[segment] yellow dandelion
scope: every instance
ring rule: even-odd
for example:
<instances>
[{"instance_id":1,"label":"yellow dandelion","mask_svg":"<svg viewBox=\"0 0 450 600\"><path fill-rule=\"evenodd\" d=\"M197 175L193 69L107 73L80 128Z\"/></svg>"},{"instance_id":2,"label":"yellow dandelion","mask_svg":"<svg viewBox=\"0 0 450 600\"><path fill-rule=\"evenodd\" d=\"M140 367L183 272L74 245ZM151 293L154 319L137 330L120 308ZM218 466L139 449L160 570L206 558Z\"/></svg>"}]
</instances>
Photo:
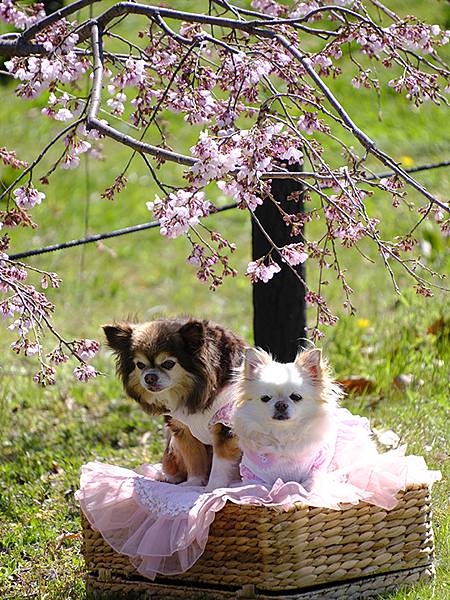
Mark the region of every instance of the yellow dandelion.
<instances>
[{"instance_id":1,"label":"yellow dandelion","mask_svg":"<svg viewBox=\"0 0 450 600\"><path fill-rule=\"evenodd\" d=\"M370 322L368 319L358 319L356 323L356 325L360 328L366 328L369 326Z\"/></svg>"},{"instance_id":2,"label":"yellow dandelion","mask_svg":"<svg viewBox=\"0 0 450 600\"><path fill-rule=\"evenodd\" d=\"M404 155L400 157L400 161L403 167L405 168L409 168L413 166L415 162L413 158L411 156L407 155Z\"/></svg>"}]
</instances>

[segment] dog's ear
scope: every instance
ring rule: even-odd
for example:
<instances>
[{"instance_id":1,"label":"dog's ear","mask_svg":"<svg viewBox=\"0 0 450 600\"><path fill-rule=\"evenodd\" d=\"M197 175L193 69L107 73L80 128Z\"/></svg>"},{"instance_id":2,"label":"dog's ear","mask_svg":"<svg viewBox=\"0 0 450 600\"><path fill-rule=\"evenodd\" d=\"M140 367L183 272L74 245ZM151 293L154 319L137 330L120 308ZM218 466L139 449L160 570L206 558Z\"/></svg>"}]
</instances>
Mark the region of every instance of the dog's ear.
<instances>
[{"instance_id":1,"label":"dog's ear","mask_svg":"<svg viewBox=\"0 0 450 600\"><path fill-rule=\"evenodd\" d=\"M108 344L113 350L118 351L129 349L133 330L131 323L121 322L115 322L112 324L103 325L102 327L106 337Z\"/></svg>"},{"instance_id":2,"label":"dog's ear","mask_svg":"<svg viewBox=\"0 0 450 600\"><path fill-rule=\"evenodd\" d=\"M180 328L178 332L182 339L186 347L193 353L198 352L203 345L205 341L205 329L204 324L200 321L190 321L184 325Z\"/></svg>"},{"instance_id":3,"label":"dog's ear","mask_svg":"<svg viewBox=\"0 0 450 600\"><path fill-rule=\"evenodd\" d=\"M245 349L244 368L244 375L247 380L251 380L255 378L262 369L270 363L272 359L270 355L262 349L250 347Z\"/></svg>"},{"instance_id":4,"label":"dog's ear","mask_svg":"<svg viewBox=\"0 0 450 600\"><path fill-rule=\"evenodd\" d=\"M314 348L309 350L299 352L295 360L295 363L298 368L305 369L309 374L313 380L317 380L321 379L323 372L325 366L323 362L321 349L317 348Z\"/></svg>"}]
</instances>

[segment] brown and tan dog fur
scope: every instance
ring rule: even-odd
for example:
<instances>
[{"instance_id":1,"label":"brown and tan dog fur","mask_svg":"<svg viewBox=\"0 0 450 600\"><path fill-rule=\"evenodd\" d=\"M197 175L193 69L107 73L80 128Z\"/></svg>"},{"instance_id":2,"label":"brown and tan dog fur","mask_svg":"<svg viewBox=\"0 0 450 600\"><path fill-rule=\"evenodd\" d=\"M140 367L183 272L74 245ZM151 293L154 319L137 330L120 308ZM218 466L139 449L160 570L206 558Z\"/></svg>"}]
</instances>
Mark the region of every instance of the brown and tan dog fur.
<instances>
[{"instance_id":1,"label":"brown and tan dog fur","mask_svg":"<svg viewBox=\"0 0 450 600\"><path fill-rule=\"evenodd\" d=\"M242 361L244 346L243 341L229 331L212 322L189 319L161 319L145 323L115 322L103 327L109 345L115 353L117 370L127 394L138 402L145 412L151 415L164 415L168 431L168 443L162 460L165 479L174 483L185 482L192 485L206 484L211 466L211 444L218 453L229 452L229 445L223 442L231 436L227 427L217 424L208 431L208 422L214 411L216 399L226 391Z\"/></svg>"}]
</instances>

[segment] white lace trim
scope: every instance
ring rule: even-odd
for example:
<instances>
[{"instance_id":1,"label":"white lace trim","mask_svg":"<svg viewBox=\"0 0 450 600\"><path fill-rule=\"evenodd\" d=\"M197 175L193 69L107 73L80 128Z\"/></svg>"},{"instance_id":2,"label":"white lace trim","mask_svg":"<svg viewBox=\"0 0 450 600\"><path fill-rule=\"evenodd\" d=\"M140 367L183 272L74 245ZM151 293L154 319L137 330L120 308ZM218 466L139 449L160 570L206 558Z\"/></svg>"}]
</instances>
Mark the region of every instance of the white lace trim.
<instances>
[{"instance_id":1,"label":"white lace trim","mask_svg":"<svg viewBox=\"0 0 450 600\"><path fill-rule=\"evenodd\" d=\"M188 487L183 488L183 502L180 498L180 494L177 494L176 502L172 499L174 489L174 485L158 482L158 488L155 487L153 480L148 480L143 477L137 477L134 482L134 488L139 504L154 516L165 517L175 517L180 515L189 513L199 496L198 490L191 493Z\"/></svg>"}]
</instances>

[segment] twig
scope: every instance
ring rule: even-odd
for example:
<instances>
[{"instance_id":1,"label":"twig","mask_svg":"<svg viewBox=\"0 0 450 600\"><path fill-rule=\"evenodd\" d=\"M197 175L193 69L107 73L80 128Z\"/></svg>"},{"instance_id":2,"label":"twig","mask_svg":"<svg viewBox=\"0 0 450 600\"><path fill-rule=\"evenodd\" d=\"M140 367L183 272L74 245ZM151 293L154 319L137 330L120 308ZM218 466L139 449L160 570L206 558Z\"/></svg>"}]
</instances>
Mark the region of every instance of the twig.
<instances>
[{"instance_id":1,"label":"twig","mask_svg":"<svg viewBox=\"0 0 450 600\"><path fill-rule=\"evenodd\" d=\"M304 55L299 52L284 36L276 34L272 36L279 41L289 52L299 60L315 83L322 91L330 103L346 124L351 130L353 134L363 146L381 162L390 168L430 201L436 204L445 211L450 212L450 208L436 198L413 178L409 176L407 172L396 164L387 154L378 149L374 141L367 136L353 121L343 107L337 100L329 88L319 76Z\"/></svg>"},{"instance_id":2,"label":"twig","mask_svg":"<svg viewBox=\"0 0 450 600\"><path fill-rule=\"evenodd\" d=\"M35 37L35 35L59 20L75 13L85 7L93 4L102 0L77 0L77 1L52 13L27 29L20 35L20 41L18 46L21 47L23 42L28 42Z\"/></svg>"},{"instance_id":3,"label":"twig","mask_svg":"<svg viewBox=\"0 0 450 600\"><path fill-rule=\"evenodd\" d=\"M51 147L63 136L72 129L75 128L83 122L85 119L84 117L75 121L66 127L57 134L45 147L36 158L5 190L0 196L0 201L30 172L32 171L35 166L39 163Z\"/></svg>"}]
</instances>

